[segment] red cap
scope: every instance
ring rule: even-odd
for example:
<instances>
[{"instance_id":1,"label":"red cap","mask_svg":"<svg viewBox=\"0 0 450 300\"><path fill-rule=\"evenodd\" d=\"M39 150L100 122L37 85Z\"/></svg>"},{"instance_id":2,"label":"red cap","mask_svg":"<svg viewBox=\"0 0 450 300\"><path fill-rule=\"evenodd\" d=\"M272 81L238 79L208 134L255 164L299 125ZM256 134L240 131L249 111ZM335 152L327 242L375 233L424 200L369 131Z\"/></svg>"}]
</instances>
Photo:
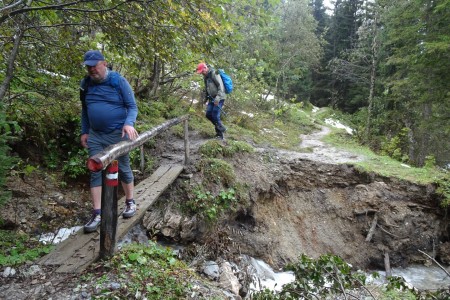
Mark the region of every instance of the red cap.
<instances>
[{"instance_id":1,"label":"red cap","mask_svg":"<svg viewBox=\"0 0 450 300\"><path fill-rule=\"evenodd\" d=\"M199 63L197 67L197 71L196 71L198 74L202 73L204 69L207 69L207 67L206 63Z\"/></svg>"}]
</instances>

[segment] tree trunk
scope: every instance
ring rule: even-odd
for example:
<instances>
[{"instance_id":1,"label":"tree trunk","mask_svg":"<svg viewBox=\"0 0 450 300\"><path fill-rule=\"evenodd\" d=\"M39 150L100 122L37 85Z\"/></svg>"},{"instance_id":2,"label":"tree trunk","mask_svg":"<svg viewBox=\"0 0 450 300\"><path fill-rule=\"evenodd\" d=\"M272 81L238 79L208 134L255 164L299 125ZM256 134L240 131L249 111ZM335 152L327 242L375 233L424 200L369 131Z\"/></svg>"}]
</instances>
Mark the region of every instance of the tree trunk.
<instances>
[{"instance_id":1,"label":"tree trunk","mask_svg":"<svg viewBox=\"0 0 450 300\"><path fill-rule=\"evenodd\" d=\"M14 42L13 47L9 56L8 61L7 68L5 73L5 77L1 85L0 86L0 101L2 101L5 96L10 84L13 77L14 67L14 63L19 52L19 49L20 43L24 33L20 28L14 37Z\"/></svg>"},{"instance_id":2,"label":"tree trunk","mask_svg":"<svg viewBox=\"0 0 450 300\"><path fill-rule=\"evenodd\" d=\"M373 106L373 99L375 90L376 74L377 67L378 61L378 47L379 47L377 39L377 16L375 16L373 23L373 29L372 52L371 72L370 83L370 87L368 103L368 111L367 118L366 131L365 138L366 142L369 141L371 125L372 112Z\"/></svg>"},{"instance_id":3,"label":"tree trunk","mask_svg":"<svg viewBox=\"0 0 450 300\"><path fill-rule=\"evenodd\" d=\"M153 71L153 76L151 85L151 89L149 90L148 97L151 98L155 96L156 96L160 81L161 71L161 62L159 58L155 56L154 58Z\"/></svg>"},{"instance_id":4,"label":"tree trunk","mask_svg":"<svg viewBox=\"0 0 450 300\"><path fill-rule=\"evenodd\" d=\"M423 104L422 114L422 118L420 124L420 128L417 129L417 132L419 132L420 136L419 138L420 142L418 154L415 161L417 166L423 166L426 158L429 152L429 148L431 144L431 136L427 125L431 122L432 114L432 107L431 103L427 102Z\"/></svg>"},{"instance_id":5,"label":"tree trunk","mask_svg":"<svg viewBox=\"0 0 450 300\"><path fill-rule=\"evenodd\" d=\"M410 161L414 162L416 158L416 140L414 134L414 129L412 123L409 119L405 119L405 125L408 129L408 156Z\"/></svg>"}]
</instances>

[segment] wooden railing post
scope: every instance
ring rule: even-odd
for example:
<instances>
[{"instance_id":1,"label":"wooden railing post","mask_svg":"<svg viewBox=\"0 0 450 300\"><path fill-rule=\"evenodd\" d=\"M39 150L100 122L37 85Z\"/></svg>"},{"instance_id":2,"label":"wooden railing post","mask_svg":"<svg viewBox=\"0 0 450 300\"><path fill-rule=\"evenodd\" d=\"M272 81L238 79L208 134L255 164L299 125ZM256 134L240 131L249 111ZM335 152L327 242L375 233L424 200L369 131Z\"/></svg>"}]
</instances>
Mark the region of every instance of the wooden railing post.
<instances>
[{"instance_id":1,"label":"wooden railing post","mask_svg":"<svg viewBox=\"0 0 450 300\"><path fill-rule=\"evenodd\" d=\"M184 120L184 138L185 156L184 165L188 165L189 163L190 158L189 147L189 142L188 125L188 119Z\"/></svg>"},{"instance_id":2,"label":"wooden railing post","mask_svg":"<svg viewBox=\"0 0 450 300\"><path fill-rule=\"evenodd\" d=\"M116 244L116 237L118 214L118 210L117 206L118 200L118 161L114 160L108 165L106 169L102 171L103 177L101 200L101 215L100 238L100 259L107 259L113 256Z\"/></svg>"}]
</instances>

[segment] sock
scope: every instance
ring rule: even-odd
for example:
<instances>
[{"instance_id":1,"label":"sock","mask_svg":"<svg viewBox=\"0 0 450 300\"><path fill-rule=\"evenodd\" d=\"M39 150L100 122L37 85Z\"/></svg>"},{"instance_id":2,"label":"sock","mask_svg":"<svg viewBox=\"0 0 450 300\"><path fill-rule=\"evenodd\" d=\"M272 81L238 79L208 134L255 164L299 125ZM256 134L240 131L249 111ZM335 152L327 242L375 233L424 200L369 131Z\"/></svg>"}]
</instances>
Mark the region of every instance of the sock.
<instances>
[{"instance_id":1,"label":"sock","mask_svg":"<svg viewBox=\"0 0 450 300\"><path fill-rule=\"evenodd\" d=\"M94 209L93 212L93 214L98 215L102 214L101 213L101 209Z\"/></svg>"}]
</instances>

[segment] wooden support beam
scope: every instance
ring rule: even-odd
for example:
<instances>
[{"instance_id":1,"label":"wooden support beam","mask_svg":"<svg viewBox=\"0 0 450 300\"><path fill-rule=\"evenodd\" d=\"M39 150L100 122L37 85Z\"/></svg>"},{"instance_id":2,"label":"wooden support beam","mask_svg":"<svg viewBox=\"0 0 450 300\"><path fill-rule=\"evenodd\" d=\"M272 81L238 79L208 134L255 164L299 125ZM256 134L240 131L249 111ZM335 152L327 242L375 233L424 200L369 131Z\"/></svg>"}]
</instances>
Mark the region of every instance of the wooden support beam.
<instances>
[{"instance_id":1,"label":"wooden support beam","mask_svg":"<svg viewBox=\"0 0 450 300\"><path fill-rule=\"evenodd\" d=\"M108 259L113 256L116 245L116 237L118 214L118 210L117 206L118 202L118 161L115 160L102 172L103 176L103 181L101 199L101 219L102 219L100 227L100 250L99 255L102 260Z\"/></svg>"},{"instance_id":2,"label":"wooden support beam","mask_svg":"<svg viewBox=\"0 0 450 300\"><path fill-rule=\"evenodd\" d=\"M386 277L391 277L392 275L391 267L390 266L390 261L389 254L386 250L384 253L384 263L385 267Z\"/></svg>"},{"instance_id":3,"label":"wooden support beam","mask_svg":"<svg viewBox=\"0 0 450 300\"><path fill-rule=\"evenodd\" d=\"M370 242L375 231L377 223L378 217L378 216L379 215L375 214L373 219L372 222L370 229L366 238L366 242Z\"/></svg>"},{"instance_id":4,"label":"wooden support beam","mask_svg":"<svg viewBox=\"0 0 450 300\"><path fill-rule=\"evenodd\" d=\"M184 165L188 165L189 163L190 157L189 146L189 139L188 124L188 120L185 120L184 123L184 138L185 156Z\"/></svg>"}]
</instances>

